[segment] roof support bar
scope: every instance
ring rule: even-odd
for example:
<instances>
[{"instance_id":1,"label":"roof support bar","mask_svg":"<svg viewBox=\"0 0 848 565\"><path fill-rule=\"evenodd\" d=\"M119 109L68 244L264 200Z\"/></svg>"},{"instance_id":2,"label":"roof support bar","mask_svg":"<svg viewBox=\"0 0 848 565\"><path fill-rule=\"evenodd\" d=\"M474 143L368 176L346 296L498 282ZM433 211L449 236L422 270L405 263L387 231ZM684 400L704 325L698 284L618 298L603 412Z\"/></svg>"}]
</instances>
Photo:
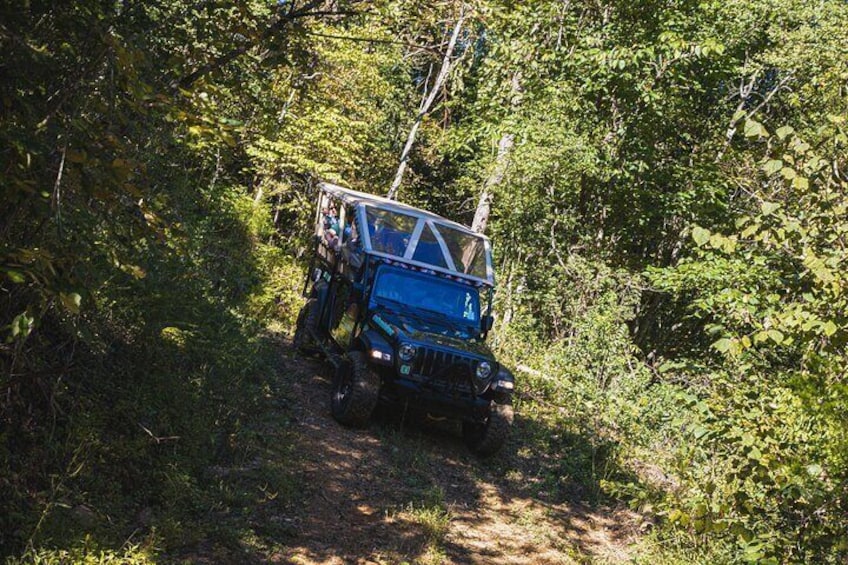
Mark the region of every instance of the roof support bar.
<instances>
[{"instance_id":1,"label":"roof support bar","mask_svg":"<svg viewBox=\"0 0 848 565\"><path fill-rule=\"evenodd\" d=\"M415 227L410 237L409 243L404 254L404 259L412 259L416 250L422 233L425 226L425 220L419 218Z\"/></svg>"},{"instance_id":2,"label":"roof support bar","mask_svg":"<svg viewBox=\"0 0 848 565\"><path fill-rule=\"evenodd\" d=\"M427 223L435 236L442 252L443 256L450 271L456 271L455 264L445 241L435 224L428 220Z\"/></svg>"}]
</instances>

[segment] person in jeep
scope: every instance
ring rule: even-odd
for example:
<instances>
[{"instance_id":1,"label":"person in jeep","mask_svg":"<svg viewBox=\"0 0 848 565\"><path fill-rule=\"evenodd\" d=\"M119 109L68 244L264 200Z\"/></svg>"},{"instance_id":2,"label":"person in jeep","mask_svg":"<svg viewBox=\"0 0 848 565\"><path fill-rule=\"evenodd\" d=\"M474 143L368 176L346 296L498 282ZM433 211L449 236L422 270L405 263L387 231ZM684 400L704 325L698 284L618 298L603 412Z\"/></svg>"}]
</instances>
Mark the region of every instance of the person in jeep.
<instances>
[{"instance_id":1,"label":"person in jeep","mask_svg":"<svg viewBox=\"0 0 848 565\"><path fill-rule=\"evenodd\" d=\"M494 284L490 242L483 236L435 214L383 198L322 182L316 216L315 251L303 294L309 299L299 314L293 345L300 351L323 354L334 367L332 414L342 425L365 426L378 402L421 408L431 416L452 418L462 422L463 436L471 449L484 456L497 452L507 439L513 419L511 400L514 387L514 376L498 362L484 341L493 321L491 313ZM329 210L339 210L332 227L325 221Z\"/></svg>"}]
</instances>

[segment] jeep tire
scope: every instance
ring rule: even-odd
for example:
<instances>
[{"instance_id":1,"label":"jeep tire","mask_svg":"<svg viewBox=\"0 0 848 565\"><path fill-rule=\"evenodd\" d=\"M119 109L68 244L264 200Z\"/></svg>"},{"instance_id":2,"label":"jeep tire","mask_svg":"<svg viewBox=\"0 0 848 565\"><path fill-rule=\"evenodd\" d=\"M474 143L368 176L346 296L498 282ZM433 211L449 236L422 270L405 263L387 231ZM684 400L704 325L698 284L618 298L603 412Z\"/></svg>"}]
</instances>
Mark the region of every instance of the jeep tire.
<instances>
[{"instance_id":1,"label":"jeep tire","mask_svg":"<svg viewBox=\"0 0 848 565\"><path fill-rule=\"evenodd\" d=\"M343 425L353 427L364 427L368 422L378 402L380 386L380 377L367 365L364 355L360 352L352 352L347 355L348 362L341 364L335 375L331 405L331 411L334 418Z\"/></svg>"},{"instance_id":2,"label":"jeep tire","mask_svg":"<svg viewBox=\"0 0 848 565\"><path fill-rule=\"evenodd\" d=\"M494 455L508 439L514 416L511 400L507 398L499 402L493 400L490 404L490 411L484 423L463 422L462 426L463 436L466 443L470 450L476 454L484 457Z\"/></svg>"},{"instance_id":3,"label":"jeep tire","mask_svg":"<svg viewBox=\"0 0 848 565\"><path fill-rule=\"evenodd\" d=\"M313 353L317 350L313 345L314 338L312 337L316 331L318 326L318 301L314 298L310 298L300 311L297 320L295 332L292 341L292 345L295 351L302 353Z\"/></svg>"}]
</instances>

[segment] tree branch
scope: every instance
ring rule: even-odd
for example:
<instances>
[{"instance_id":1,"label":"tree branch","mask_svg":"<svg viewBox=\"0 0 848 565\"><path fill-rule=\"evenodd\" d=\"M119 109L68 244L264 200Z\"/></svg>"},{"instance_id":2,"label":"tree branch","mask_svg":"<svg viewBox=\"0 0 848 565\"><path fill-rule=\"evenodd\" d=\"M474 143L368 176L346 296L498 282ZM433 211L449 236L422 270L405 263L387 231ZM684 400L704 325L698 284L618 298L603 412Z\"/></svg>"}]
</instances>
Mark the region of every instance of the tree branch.
<instances>
[{"instance_id":1,"label":"tree branch","mask_svg":"<svg viewBox=\"0 0 848 565\"><path fill-rule=\"evenodd\" d=\"M794 79L794 74L790 73L784 76L773 89L772 88L753 109L743 113L746 104L751 96L758 74L755 72L751 77L748 83L741 81L739 92L740 100L733 117L728 126L725 136L725 142L723 146L719 151L715 159L716 163L720 162L731 143L736 133L738 124L744 120L749 120L771 101L773 97L789 83Z\"/></svg>"},{"instance_id":2,"label":"tree branch","mask_svg":"<svg viewBox=\"0 0 848 565\"><path fill-rule=\"evenodd\" d=\"M381 44L395 45L413 48L434 53L440 53L436 47L394 40L370 38L365 37L349 36L336 35L317 32L308 31L304 34L312 36L335 39L357 42L361 42Z\"/></svg>"},{"instance_id":3,"label":"tree branch","mask_svg":"<svg viewBox=\"0 0 848 565\"><path fill-rule=\"evenodd\" d=\"M319 7L323 0L312 0L301 8L282 15L265 29L255 41L245 43L234 48L204 65L182 78L171 83L171 88L188 88L201 78L233 61L248 51L279 32L288 24L295 20L310 17L359 15L363 12L341 10L339 11L313 10Z\"/></svg>"}]
</instances>

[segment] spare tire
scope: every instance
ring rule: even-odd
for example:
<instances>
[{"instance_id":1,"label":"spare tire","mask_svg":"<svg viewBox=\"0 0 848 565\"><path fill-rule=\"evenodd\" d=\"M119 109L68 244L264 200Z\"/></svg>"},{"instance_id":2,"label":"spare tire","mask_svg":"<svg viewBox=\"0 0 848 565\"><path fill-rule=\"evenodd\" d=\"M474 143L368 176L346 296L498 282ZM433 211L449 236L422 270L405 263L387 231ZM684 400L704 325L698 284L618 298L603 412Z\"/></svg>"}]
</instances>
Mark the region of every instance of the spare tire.
<instances>
[{"instance_id":1,"label":"spare tire","mask_svg":"<svg viewBox=\"0 0 848 565\"><path fill-rule=\"evenodd\" d=\"M298 316L294 335L292 341L293 348L298 352L308 354L315 353L318 349L314 341L314 336L317 330L319 313L318 302L316 298L310 298L307 302L301 309Z\"/></svg>"}]
</instances>

